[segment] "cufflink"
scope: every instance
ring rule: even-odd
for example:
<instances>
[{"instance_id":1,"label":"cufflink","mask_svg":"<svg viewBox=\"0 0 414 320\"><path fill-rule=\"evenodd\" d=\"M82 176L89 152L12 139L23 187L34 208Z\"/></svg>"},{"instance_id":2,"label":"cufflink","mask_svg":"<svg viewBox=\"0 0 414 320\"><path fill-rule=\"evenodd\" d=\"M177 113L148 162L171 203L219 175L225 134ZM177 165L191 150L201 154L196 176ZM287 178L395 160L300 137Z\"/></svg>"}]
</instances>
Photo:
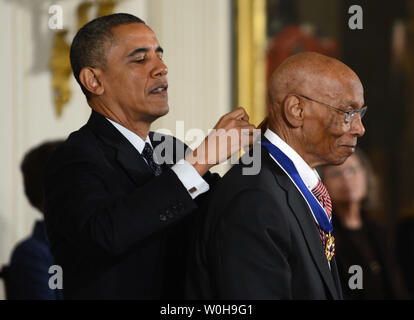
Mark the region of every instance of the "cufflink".
<instances>
[{"instance_id":1,"label":"cufflink","mask_svg":"<svg viewBox=\"0 0 414 320\"><path fill-rule=\"evenodd\" d=\"M191 194L197 191L197 188L196 187L192 187L192 188L188 190L190 194Z\"/></svg>"}]
</instances>

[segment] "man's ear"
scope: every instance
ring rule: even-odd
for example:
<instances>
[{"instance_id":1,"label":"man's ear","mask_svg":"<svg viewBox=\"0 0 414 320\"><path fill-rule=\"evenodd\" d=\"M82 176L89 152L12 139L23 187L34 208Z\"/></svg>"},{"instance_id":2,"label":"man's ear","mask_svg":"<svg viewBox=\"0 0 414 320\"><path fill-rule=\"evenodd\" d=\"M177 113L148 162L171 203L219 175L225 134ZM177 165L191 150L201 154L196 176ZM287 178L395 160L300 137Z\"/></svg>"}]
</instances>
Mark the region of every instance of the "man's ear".
<instances>
[{"instance_id":1,"label":"man's ear","mask_svg":"<svg viewBox=\"0 0 414 320\"><path fill-rule=\"evenodd\" d=\"M282 113L286 120L289 125L295 128L299 127L303 125L303 121L304 115L303 105L298 97L294 95L288 95L283 102L282 107Z\"/></svg>"},{"instance_id":2,"label":"man's ear","mask_svg":"<svg viewBox=\"0 0 414 320\"><path fill-rule=\"evenodd\" d=\"M83 86L90 92L96 95L101 95L104 93L104 89L103 85L101 81L101 77L102 71L98 68L89 67L85 67L80 71L79 78Z\"/></svg>"}]
</instances>

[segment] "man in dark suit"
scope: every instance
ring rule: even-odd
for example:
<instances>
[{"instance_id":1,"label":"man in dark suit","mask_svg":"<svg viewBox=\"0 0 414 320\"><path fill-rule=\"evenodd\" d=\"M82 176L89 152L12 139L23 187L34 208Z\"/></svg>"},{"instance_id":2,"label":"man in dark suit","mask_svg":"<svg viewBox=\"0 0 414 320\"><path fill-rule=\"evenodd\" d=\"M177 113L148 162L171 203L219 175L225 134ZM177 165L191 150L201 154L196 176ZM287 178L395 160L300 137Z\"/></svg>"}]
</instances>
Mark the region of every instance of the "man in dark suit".
<instances>
[{"instance_id":1,"label":"man in dark suit","mask_svg":"<svg viewBox=\"0 0 414 320\"><path fill-rule=\"evenodd\" d=\"M93 110L88 123L70 136L54 154L49 164L46 176L46 223L52 251L63 272L63 287L65 299L153 299L182 297L187 229L198 207L197 202L218 178L207 172L211 167L227 158L240 147L235 139L230 145L219 143L216 149L206 148L212 140L218 139L230 129L238 134L253 131L254 127L248 123L248 116L241 107L221 118L214 129L222 129L211 133L197 150L185 152L183 143L171 137L150 132L151 123L168 112L168 95L167 68L162 59L162 50L152 30L140 18L127 14L114 14L93 20L79 30L71 46L71 63L74 75L86 96L89 105Z\"/></svg>"},{"instance_id":2,"label":"man in dark suit","mask_svg":"<svg viewBox=\"0 0 414 320\"><path fill-rule=\"evenodd\" d=\"M365 112L362 85L356 74L340 61L315 53L307 52L290 57L276 70L271 80L269 94L271 104L267 118L268 128L251 156L262 165L258 175L247 175L245 169L252 165L242 163L235 166L222 178L211 195L207 214L196 237L194 256L191 263L187 292L190 298L217 299L341 299L342 295L334 255L331 220L332 203L314 167L325 164L340 164L354 152L357 140L365 131L361 119Z\"/></svg>"}]
</instances>

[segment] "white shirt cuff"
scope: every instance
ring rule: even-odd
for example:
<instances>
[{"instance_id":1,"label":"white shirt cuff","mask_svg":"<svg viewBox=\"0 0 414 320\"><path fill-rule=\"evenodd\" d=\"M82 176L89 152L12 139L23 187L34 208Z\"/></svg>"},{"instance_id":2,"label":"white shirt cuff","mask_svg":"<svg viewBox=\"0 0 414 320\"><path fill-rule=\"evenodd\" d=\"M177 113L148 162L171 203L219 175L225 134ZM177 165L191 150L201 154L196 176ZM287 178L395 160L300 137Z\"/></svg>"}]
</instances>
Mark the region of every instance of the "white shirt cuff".
<instances>
[{"instance_id":1,"label":"white shirt cuff","mask_svg":"<svg viewBox=\"0 0 414 320\"><path fill-rule=\"evenodd\" d=\"M192 198L194 199L201 194L207 192L209 189L209 184L205 181L191 164L185 160L181 160L176 164L171 167L171 168L185 187L189 193Z\"/></svg>"}]
</instances>

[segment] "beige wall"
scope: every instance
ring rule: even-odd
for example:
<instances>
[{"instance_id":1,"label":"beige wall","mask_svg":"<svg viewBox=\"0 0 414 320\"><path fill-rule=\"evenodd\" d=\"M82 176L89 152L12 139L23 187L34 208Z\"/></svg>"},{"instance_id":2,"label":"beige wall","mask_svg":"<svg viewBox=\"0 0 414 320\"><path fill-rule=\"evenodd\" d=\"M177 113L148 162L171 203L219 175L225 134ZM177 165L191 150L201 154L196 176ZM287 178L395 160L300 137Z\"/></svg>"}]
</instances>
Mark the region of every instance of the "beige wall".
<instances>
[{"instance_id":1,"label":"beige wall","mask_svg":"<svg viewBox=\"0 0 414 320\"><path fill-rule=\"evenodd\" d=\"M67 105L61 118L56 118L53 107L48 62L53 31L48 29L48 9L51 4L62 5L64 16L63 26L70 29L71 39L75 30L75 10L80 0L0 0L0 37L2 45L0 52L0 92L2 99L0 123L0 143L2 152L0 160L0 266L9 262L12 247L31 232L34 220L40 216L25 200L19 165L24 153L33 146L47 140L65 137L85 123L90 112L80 91L72 77L73 96ZM115 11L133 13L144 19L155 31L165 51L165 58L169 68L169 78L170 114L155 123L154 128L166 128L175 133L175 120L183 120L185 129L200 128L205 132L214 125L220 116L231 109L230 62L230 0L122 0ZM3 289L0 283L0 300L3 296ZM219 171L223 173L227 167L222 167Z\"/></svg>"}]
</instances>

